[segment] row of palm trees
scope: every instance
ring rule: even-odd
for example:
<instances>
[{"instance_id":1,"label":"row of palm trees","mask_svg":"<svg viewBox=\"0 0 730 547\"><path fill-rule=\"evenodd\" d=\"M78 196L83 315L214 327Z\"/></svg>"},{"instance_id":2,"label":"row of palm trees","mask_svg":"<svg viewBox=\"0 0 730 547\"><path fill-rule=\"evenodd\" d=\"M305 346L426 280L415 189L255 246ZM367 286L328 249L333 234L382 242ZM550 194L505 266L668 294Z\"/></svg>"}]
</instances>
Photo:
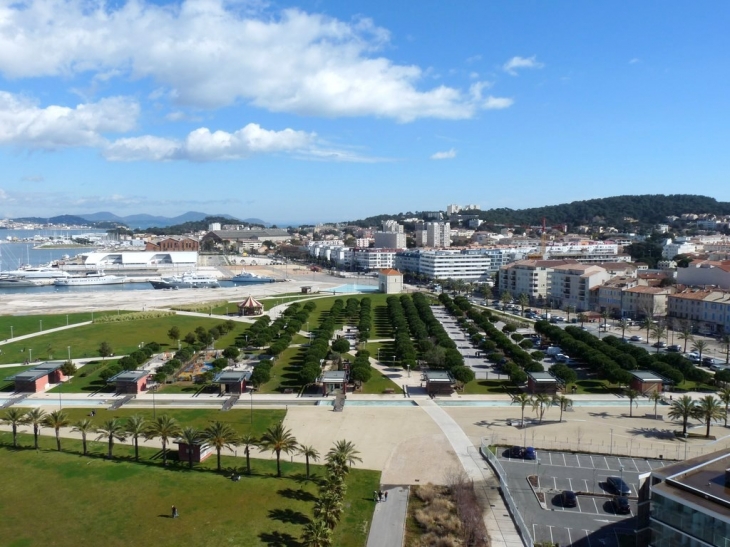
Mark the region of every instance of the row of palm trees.
<instances>
[{"instance_id":1,"label":"row of palm trees","mask_svg":"<svg viewBox=\"0 0 730 547\"><path fill-rule=\"evenodd\" d=\"M535 411L539 418L539 423L542 423L543 416L551 406L558 405L560 409L560 417L559 421L562 422L562 418L563 412L572 406L573 402L571 399L563 395L551 395L543 393L532 396L522 392L512 397L512 404L519 404L522 410L521 419L521 423L524 424L524 419L525 407L530 406Z\"/></svg>"},{"instance_id":2,"label":"row of palm trees","mask_svg":"<svg viewBox=\"0 0 730 547\"><path fill-rule=\"evenodd\" d=\"M706 437L710 437L710 429L712 421L718 421L723 418L725 427L727 427L728 421L728 409L730 406L730 388L724 388L718 394L719 398L712 395L708 395L698 400L694 400L689 396L682 396L672 402L668 414L669 417L674 420L682 421L683 427L682 435L686 435L688 422L690 418L697 419L705 423L706 427Z\"/></svg>"},{"instance_id":3,"label":"row of palm trees","mask_svg":"<svg viewBox=\"0 0 730 547\"><path fill-rule=\"evenodd\" d=\"M320 483L319 494L314 506L314 519L305 525L302 540L307 547L332 547L332 534L344 511L344 498L346 491L345 479L351 467L357 462L362 462L358 452L350 441L342 440L336 442L325 457L326 462L325 466L326 474L324 480ZM313 451L315 461L319 456L317 452Z\"/></svg>"},{"instance_id":4,"label":"row of palm trees","mask_svg":"<svg viewBox=\"0 0 730 547\"><path fill-rule=\"evenodd\" d=\"M239 435L230 424L214 421L202 430L189 426L183 427L170 415L162 415L150 420L136 414L124 420L114 418L106 420L97 427L89 417L73 423L62 409L47 413L38 407L28 411L11 407L1 419L12 427L13 445L17 449L18 427L27 425L33 428L34 448L38 449L38 440L42 426L55 429L57 450L61 451L60 428L72 426L72 430L81 434L83 455L87 455L87 439L90 434L98 434L96 440L106 440L108 444L107 458L112 459L115 441L123 442L130 438L134 441L135 461L139 461L139 439L161 439L163 466L167 466L167 448L170 442L178 439L191 446L204 443L214 448L217 455L217 470L221 472L221 453L224 448L231 450L241 445L245 450L247 474L251 473L250 458L252 448L259 447L275 454L277 461L277 476L281 476L280 457L282 453L296 453L305 457L307 478L310 474L310 461L317 461L320 454L312 447L299 444L291 432L280 423L267 429L260 439L250 434ZM339 447L337 454L344 451L347 461L359 460L352 445L347 443ZM188 465L193 468L193 450L188 450Z\"/></svg>"}]
</instances>

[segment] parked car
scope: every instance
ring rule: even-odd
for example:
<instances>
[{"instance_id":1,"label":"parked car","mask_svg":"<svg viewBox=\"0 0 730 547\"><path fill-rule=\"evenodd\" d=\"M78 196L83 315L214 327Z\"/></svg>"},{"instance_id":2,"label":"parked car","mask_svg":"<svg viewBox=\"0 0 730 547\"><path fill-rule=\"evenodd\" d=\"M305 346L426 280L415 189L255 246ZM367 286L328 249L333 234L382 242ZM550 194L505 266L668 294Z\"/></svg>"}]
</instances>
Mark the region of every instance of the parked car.
<instances>
[{"instance_id":1,"label":"parked car","mask_svg":"<svg viewBox=\"0 0 730 547\"><path fill-rule=\"evenodd\" d=\"M643 337L639 335L632 335L630 338L631 341L636 342L641 342L643 341Z\"/></svg>"},{"instance_id":2,"label":"parked car","mask_svg":"<svg viewBox=\"0 0 730 547\"><path fill-rule=\"evenodd\" d=\"M609 476L606 481L609 487L620 496L626 496L631 495L632 491L630 487L621 477L613 476Z\"/></svg>"},{"instance_id":3,"label":"parked car","mask_svg":"<svg viewBox=\"0 0 730 547\"><path fill-rule=\"evenodd\" d=\"M631 510L628 497L623 496L617 496L611 499L612 506L614 510L617 514L630 514Z\"/></svg>"},{"instance_id":4,"label":"parked car","mask_svg":"<svg viewBox=\"0 0 730 547\"><path fill-rule=\"evenodd\" d=\"M702 364L706 366L711 366L719 363L714 358L710 357L703 357L702 360Z\"/></svg>"},{"instance_id":5,"label":"parked car","mask_svg":"<svg viewBox=\"0 0 730 547\"><path fill-rule=\"evenodd\" d=\"M651 345L654 347L657 348L664 348L666 347L666 343L662 341L658 341Z\"/></svg>"},{"instance_id":6,"label":"parked car","mask_svg":"<svg viewBox=\"0 0 730 547\"><path fill-rule=\"evenodd\" d=\"M536 452L534 448L530 446L525 449L523 457L528 460L535 460L536 458Z\"/></svg>"},{"instance_id":7,"label":"parked car","mask_svg":"<svg viewBox=\"0 0 730 547\"><path fill-rule=\"evenodd\" d=\"M523 448L520 446L512 446L510 450L510 457L513 458L522 458L523 456Z\"/></svg>"},{"instance_id":8,"label":"parked car","mask_svg":"<svg viewBox=\"0 0 730 547\"><path fill-rule=\"evenodd\" d=\"M686 358L688 359L694 363L699 363L700 359L699 354L693 352L686 354Z\"/></svg>"},{"instance_id":9,"label":"parked car","mask_svg":"<svg viewBox=\"0 0 730 547\"><path fill-rule=\"evenodd\" d=\"M724 370L730 369L730 366L721 364L713 364L710 368L711 370L716 372L720 372Z\"/></svg>"},{"instance_id":10,"label":"parked car","mask_svg":"<svg viewBox=\"0 0 730 547\"><path fill-rule=\"evenodd\" d=\"M670 345L666 348L668 352L680 352L682 351L682 347L680 345L674 344L672 345Z\"/></svg>"},{"instance_id":11,"label":"parked car","mask_svg":"<svg viewBox=\"0 0 730 547\"><path fill-rule=\"evenodd\" d=\"M570 490L563 490L560 496L561 505L564 507L577 507L577 497L574 491Z\"/></svg>"}]
</instances>

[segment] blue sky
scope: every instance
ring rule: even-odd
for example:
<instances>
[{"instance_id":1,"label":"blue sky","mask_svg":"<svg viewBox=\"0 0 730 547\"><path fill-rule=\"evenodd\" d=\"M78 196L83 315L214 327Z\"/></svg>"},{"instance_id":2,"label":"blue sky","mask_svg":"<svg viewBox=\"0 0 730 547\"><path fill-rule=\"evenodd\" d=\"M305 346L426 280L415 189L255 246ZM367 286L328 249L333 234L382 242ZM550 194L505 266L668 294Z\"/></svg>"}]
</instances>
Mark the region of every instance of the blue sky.
<instances>
[{"instance_id":1,"label":"blue sky","mask_svg":"<svg viewBox=\"0 0 730 547\"><path fill-rule=\"evenodd\" d=\"M450 203L519 208L623 194L656 193L697 193L730 201L729 100L730 7L727 3L603 2L330 1L279 2L200 0L181 2L108 2L104 10L95 2L56 0L0 1L0 217L91 213L104 210L120 215L147 213L171 216L192 210L286 223L352 219L383 213L443 209Z\"/></svg>"}]
</instances>

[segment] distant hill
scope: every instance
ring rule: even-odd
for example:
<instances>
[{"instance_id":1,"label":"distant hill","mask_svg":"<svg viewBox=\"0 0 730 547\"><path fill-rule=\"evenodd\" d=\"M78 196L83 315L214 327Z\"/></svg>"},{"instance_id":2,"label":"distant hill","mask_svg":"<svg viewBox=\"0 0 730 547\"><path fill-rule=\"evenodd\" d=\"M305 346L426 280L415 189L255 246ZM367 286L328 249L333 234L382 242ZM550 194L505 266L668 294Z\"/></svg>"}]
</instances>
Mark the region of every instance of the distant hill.
<instances>
[{"instance_id":1,"label":"distant hill","mask_svg":"<svg viewBox=\"0 0 730 547\"><path fill-rule=\"evenodd\" d=\"M627 195L572 202L563 204L524 209L499 208L481 211L478 218L490 225L511 225L536 226L541 224L544 217L548 225L567 224L570 230L580 225L589 225L598 222L615 227L620 230L633 231L638 228L664 222L667 216L679 216L686 213L730 215L730 202L720 202L713 198L704 196L684 194L666 195ZM402 220L406 218L422 217L422 213L382 214L353 222L361 226L377 225L388 219ZM628 222L627 218L636 219L638 223Z\"/></svg>"},{"instance_id":2,"label":"distant hill","mask_svg":"<svg viewBox=\"0 0 730 547\"><path fill-rule=\"evenodd\" d=\"M37 224L72 225L84 225L102 229L108 229L117 227L122 222L103 220L91 220L83 217L72 215L59 215L61 216L49 217L27 217L12 219L19 222L25 222Z\"/></svg>"},{"instance_id":3,"label":"distant hill","mask_svg":"<svg viewBox=\"0 0 730 547\"><path fill-rule=\"evenodd\" d=\"M223 218L227 221L237 221L234 217L226 214L212 215L200 212L190 211L174 217L168 217L145 214L138 214L121 217L109 212L102 212L80 215L84 218L91 221L109 221L122 223L134 229L145 229L153 227L163 228L183 224L189 222L197 222L209 217Z\"/></svg>"}]
</instances>

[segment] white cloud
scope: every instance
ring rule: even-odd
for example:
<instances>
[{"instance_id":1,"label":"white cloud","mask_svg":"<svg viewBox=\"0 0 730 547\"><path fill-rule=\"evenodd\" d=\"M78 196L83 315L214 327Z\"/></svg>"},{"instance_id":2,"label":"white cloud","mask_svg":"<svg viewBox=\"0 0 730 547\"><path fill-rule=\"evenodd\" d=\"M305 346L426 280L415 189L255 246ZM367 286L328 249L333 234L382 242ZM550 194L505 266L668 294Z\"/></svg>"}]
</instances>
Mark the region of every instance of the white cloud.
<instances>
[{"instance_id":1,"label":"white cloud","mask_svg":"<svg viewBox=\"0 0 730 547\"><path fill-rule=\"evenodd\" d=\"M633 58L629 60L629 64L634 64L639 63L642 61L638 58Z\"/></svg>"},{"instance_id":2,"label":"white cloud","mask_svg":"<svg viewBox=\"0 0 730 547\"><path fill-rule=\"evenodd\" d=\"M434 153L429 159L435 160L439 160L452 159L456 157L456 150L453 148L447 151L442 151Z\"/></svg>"},{"instance_id":3,"label":"white cloud","mask_svg":"<svg viewBox=\"0 0 730 547\"><path fill-rule=\"evenodd\" d=\"M366 18L347 23L327 16L290 9L274 14L241 9L238 3L224 0L186 0L179 4L156 5L150 0L130 0L118 7L81 0L22 0L12 3L6 0L0 8L0 72L7 78L88 75L109 79L121 73L133 79L150 78L158 88L153 95L174 100L177 104L205 108L216 108L244 101L268 110L320 116L379 116L406 122L419 118L463 119L472 117L484 106L462 90L446 86L422 89L426 74L419 66L398 64L376 53L389 41L389 33Z\"/></svg>"},{"instance_id":4,"label":"white cloud","mask_svg":"<svg viewBox=\"0 0 730 547\"><path fill-rule=\"evenodd\" d=\"M22 96L0 91L0 145L14 145L49 150L78 146L97 146L103 143L102 133L129 131L134 128L139 112L139 105L130 99L122 97L114 97L103 99L95 103L80 104L73 108L55 105L40 107L34 101Z\"/></svg>"},{"instance_id":5,"label":"white cloud","mask_svg":"<svg viewBox=\"0 0 730 547\"><path fill-rule=\"evenodd\" d=\"M118 139L105 148L102 154L111 161L156 161L187 160L200 162L244 159L257 154L265 154L281 152L306 154L311 152L318 156L322 152L315 147L316 134L288 129L277 131L263 129L257 124L252 123L233 133L222 131L211 132L208 128L200 128L193 131L182 141L151 136L146 136Z\"/></svg>"},{"instance_id":6,"label":"white cloud","mask_svg":"<svg viewBox=\"0 0 730 547\"><path fill-rule=\"evenodd\" d=\"M504 71L511 75L515 76L518 74L517 69L536 69L543 68L544 64L536 60L536 56L532 56L527 58L516 56L507 61L502 67Z\"/></svg>"},{"instance_id":7,"label":"white cloud","mask_svg":"<svg viewBox=\"0 0 730 547\"><path fill-rule=\"evenodd\" d=\"M21 177L21 181L24 182L41 182L45 181L45 178L41 175L28 175Z\"/></svg>"}]
</instances>

